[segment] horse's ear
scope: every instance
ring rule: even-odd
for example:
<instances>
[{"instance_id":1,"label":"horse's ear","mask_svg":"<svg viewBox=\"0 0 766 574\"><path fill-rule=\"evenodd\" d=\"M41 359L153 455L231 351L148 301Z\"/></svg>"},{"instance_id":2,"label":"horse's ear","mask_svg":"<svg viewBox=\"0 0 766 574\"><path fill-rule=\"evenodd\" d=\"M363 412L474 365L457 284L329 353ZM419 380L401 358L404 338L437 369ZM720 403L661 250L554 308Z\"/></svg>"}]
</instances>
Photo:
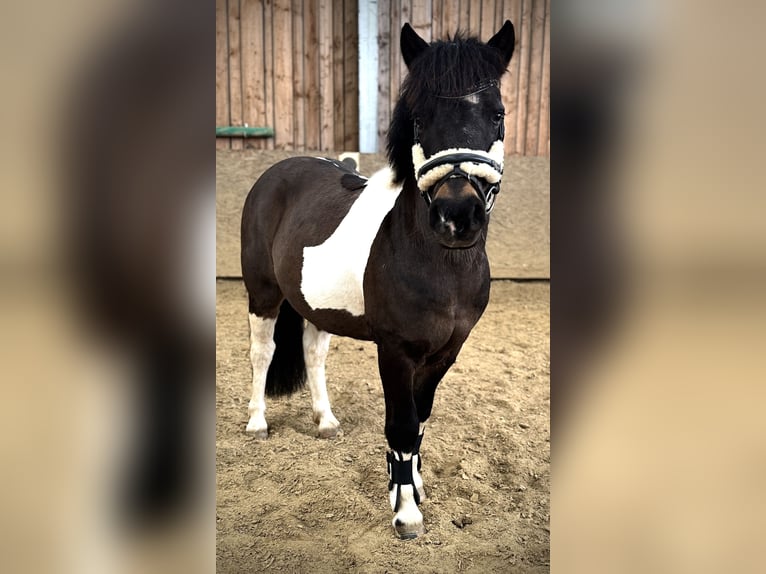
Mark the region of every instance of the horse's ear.
<instances>
[{"instance_id":1,"label":"horse's ear","mask_svg":"<svg viewBox=\"0 0 766 574\"><path fill-rule=\"evenodd\" d=\"M409 68L412 61L429 47L429 44L418 35L410 25L409 23L405 23L402 29L400 39L401 51L406 65Z\"/></svg>"},{"instance_id":2,"label":"horse's ear","mask_svg":"<svg viewBox=\"0 0 766 574\"><path fill-rule=\"evenodd\" d=\"M501 29L488 41L488 45L500 51L503 56L506 67L511 59L515 45L515 34L514 27L510 20L506 20Z\"/></svg>"}]
</instances>

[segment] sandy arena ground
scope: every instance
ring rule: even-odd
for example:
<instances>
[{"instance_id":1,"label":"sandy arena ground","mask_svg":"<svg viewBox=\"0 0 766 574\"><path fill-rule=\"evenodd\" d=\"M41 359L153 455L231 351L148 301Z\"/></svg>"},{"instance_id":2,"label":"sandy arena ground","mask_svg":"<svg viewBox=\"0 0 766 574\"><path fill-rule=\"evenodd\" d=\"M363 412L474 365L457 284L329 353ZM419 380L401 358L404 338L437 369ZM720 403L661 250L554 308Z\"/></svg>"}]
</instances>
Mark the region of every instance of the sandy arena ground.
<instances>
[{"instance_id":1,"label":"sandy arena ground","mask_svg":"<svg viewBox=\"0 0 766 574\"><path fill-rule=\"evenodd\" d=\"M428 498L421 505L427 533L413 541L399 541L393 532L386 485L383 391L378 376L374 344L334 336L327 364L328 388L333 407L344 433L334 440L316 439L308 389L288 398L267 401L267 418L271 431L268 441L256 441L245 433L250 386L246 293L242 282L228 280L217 283L217 571L221 573L273 571L287 573L363 572L368 573L549 572L549 284L493 281L490 305L471 335L457 361L439 387L423 443L423 475Z\"/></svg>"}]
</instances>

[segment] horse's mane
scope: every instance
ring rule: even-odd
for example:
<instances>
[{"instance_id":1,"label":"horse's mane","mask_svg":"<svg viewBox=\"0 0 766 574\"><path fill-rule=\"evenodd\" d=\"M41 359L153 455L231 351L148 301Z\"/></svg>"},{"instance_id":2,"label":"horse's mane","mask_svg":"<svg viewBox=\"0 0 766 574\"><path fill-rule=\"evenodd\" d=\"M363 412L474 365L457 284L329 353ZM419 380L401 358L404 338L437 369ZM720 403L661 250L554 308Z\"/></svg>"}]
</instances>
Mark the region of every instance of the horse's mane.
<instances>
[{"instance_id":1,"label":"horse's mane","mask_svg":"<svg viewBox=\"0 0 766 574\"><path fill-rule=\"evenodd\" d=\"M498 81L506 69L502 54L497 50L483 43L474 37L468 37L459 30L452 38L431 43L430 47L412 61L408 74L401 86L399 99L394 110L389 130L387 148L389 161L394 170L396 181L402 181L413 172L411 149L413 142L413 118L417 116L428 120L435 106L436 96L454 97L467 94L489 81Z\"/></svg>"}]
</instances>

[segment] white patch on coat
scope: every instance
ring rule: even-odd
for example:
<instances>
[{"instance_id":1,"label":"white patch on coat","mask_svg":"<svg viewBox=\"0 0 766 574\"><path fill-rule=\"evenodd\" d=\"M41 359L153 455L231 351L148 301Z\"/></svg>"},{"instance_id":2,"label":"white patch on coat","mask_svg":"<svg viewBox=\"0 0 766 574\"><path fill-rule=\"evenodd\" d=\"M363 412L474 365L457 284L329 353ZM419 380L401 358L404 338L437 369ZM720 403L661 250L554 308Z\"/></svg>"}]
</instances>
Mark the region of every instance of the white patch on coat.
<instances>
[{"instance_id":1,"label":"white patch on coat","mask_svg":"<svg viewBox=\"0 0 766 574\"><path fill-rule=\"evenodd\" d=\"M275 348L273 337L276 319L261 318L251 312L249 316L250 332L250 357L253 373L251 398L248 406L249 420L245 431L254 434L259 438L266 438L268 432L265 417L265 392L267 372L272 359Z\"/></svg>"},{"instance_id":2,"label":"white patch on coat","mask_svg":"<svg viewBox=\"0 0 766 574\"><path fill-rule=\"evenodd\" d=\"M332 412L326 386L325 369L325 362L329 347L331 335L327 332L318 330L312 323L306 322L302 340L303 344L307 381L311 393L314 422L318 424L319 436L326 437L334 436L339 427L339 423Z\"/></svg>"},{"instance_id":3,"label":"white patch on coat","mask_svg":"<svg viewBox=\"0 0 766 574\"><path fill-rule=\"evenodd\" d=\"M424 151L419 143L414 144L412 148L412 154L415 174L416 176L421 167L431 160L456 153L472 153L489 159L501 166L499 171L484 163L464 162L459 164L460 169L467 173L483 179L492 184L500 182L504 164L504 145L502 140L497 140L492 145L489 151L477 150L466 148L452 148L440 151L427 158ZM442 164L429 170L417 179L418 188L422 191L426 191L451 171L454 164Z\"/></svg>"},{"instance_id":4,"label":"white patch on coat","mask_svg":"<svg viewBox=\"0 0 766 574\"><path fill-rule=\"evenodd\" d=\"M393 172L387 166L370 177L365 188L353 204L344 219L328 239L322 244L304 248L301 287L304 298L312 309L330 309L345 310L356 316L362 316L364 312L363 278L372 245L383 220L393 207L402 187L393 183Z\"/></svg>"}]
</instances>

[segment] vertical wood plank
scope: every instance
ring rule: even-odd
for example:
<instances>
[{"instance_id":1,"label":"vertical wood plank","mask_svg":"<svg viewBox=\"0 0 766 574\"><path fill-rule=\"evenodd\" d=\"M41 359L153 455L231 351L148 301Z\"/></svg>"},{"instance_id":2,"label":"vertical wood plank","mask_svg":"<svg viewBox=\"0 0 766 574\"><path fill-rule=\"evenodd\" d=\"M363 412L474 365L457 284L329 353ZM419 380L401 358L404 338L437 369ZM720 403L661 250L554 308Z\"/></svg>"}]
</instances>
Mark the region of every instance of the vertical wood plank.
<instances>
[{"instance_id":1,"label":"vertical wood plank","mask_svg":"<svg viewBox=\"0 0 766 574\"><path fill-rule=\"evenodd\" d=\"M510 64L509 69L501 85L501 90L506 108L505 127L506 138L505 143L506 154L515 153L516 145L516 129L518 113L518 102L520 47L522 0L505 0L503 4L506 17L511 20L514 26L516 38L516 46Z\"/></svg>"},{"instance_id":2,"label":"vertical wood plank","mask_svg":"<svg viewBox=\"0 0 766 574\"><path fill-rule=\"evenodd\" d=\"M481 20L482 6L485 2L478 1L469 2L468 23L468 29L470 30L470 34L474 36L480 36L481 30Z\"/></svg>"},{"instance_id":3,"label":"vertical wood plank","mask_svg":"<svg viewBox=\"0 0 766 574\"><path fill-rule=\"evenodd\" d=\"M318 9L317 0L304 0L304 14L305 18L304 25L305 35L304 58L304 69L306 97L306 125L305 129L306 139L306 149L315 150L320 149L320 109L319 86L319 59L318 48L319 44L318 33Z\"/></svg>"},{"instance_id":4,"label":"vertical wood plank","mask_svg":"<svg viewBox=\"0 0 766 574\"><path fill-rule=\"evenodd\" d=\"M305 150L305 114L306 100L304 70L304 25L303 0L292 0L291 14L292 18L292 49L293 53L292 62L293 68L292 72L293 88L293 150Z\"/></svg>"},{"instance_id":5,"label":"vertical wood plank","mask_svg":"<svg viewBox=\"0 0 766 574\"><path fill-rule=\"evenodd\" d=\"M412 0L411 9L411 24L414 30L427 42L431 42L432 38L432 11L431 0Z\"/></svg>"},{"instance_id":6,"label":"vertical wood plank","mask_svg":"<svg viewBox=\"0 0 766 574\"><path fill-rule=\"evenodd\" d=\"M243 121L251 126L267 126L265 114L264 78L263 21L263 0L241 0L241 36L242 58L243 104ZM253 138L245 140L245 148L264 149L266 141L262 138Z\"/></svg>"},{"instance_id":7,"label":"vertical wood plank","mask_svg":"<svg viewBox=\"0 0 766 574\"><path fill-rule=\"evenodd\" d=\"M333 26L332 30L333 38L333 66L332 70L334 89L333 110L334 132L334 141L332 150L342 150L344 142L345 131L344 118L345 120L344 101L344 56L343 52L344 28L344 15L343 10L344 4L343 0L339 0L333 3Z\"/></svg>"},{"instance_id":8,"label":"vertical wood plank","mask_svg":"<svg viewBox=\"0 0 766 574\"><path fill-rule=\"evenodd\" d=\"M264 55L264 82L266 125L275 128L276 123L275 106L274 65L274 17L273 0L264 0L264 33L263 37ZM266 149L275 149L275 137L266 139Z\"/></svg>"},{"instance_id":9,"label":"vertical wood plank","mask_svg":"<svg viewBox=\"0 0 766 574\"><path fill-rule=\"evenodd\" d=\"M532 36L530 58L528 100L526 118L526 130L525 155L536 155L537 150L541 93L544 36L545 30L545 0L538 0L533 4L532 15Z\"/></svg>"},{"instance_id":10,"label":"vertical wood plank","mask_svg":"<svg viewBox=\"0 0 766 574\"><path fill-rule=\"evenodd\" d=\"M294 134L293 107L293 80L292 35L291 0L275 0L273 17L274 25L274 80L275 102L275 145L277 149L294 150L293 140Z\"/></svg>"},{"instance_id":11,"label":"vertical wood plank","mask_svg":"<svg viewBox=\"0 0 766 574\"><path fill-rule=\"evenodd\" d=\"M229 47L228 51L229 57L229 87L230 125L239 126L243 125L242 84L240 28L240 0L228 0L228 29ZM243 146L243 140L239 138L231 138L231 148L241 150Z\"/></svg>"},{"instance_id":12,"label":"vertical wood plank","mask_svg":"<svg viewBox=\"0 0 766 574\"><path fill-rule=\"evenodd\" d=\"M319 79L320 101L320 149L326 151L334 149L334 133L335 129L334 116L333 32L332 0L319 0Z\"/></svg>"},{"instance_id":13,"label":"vertical wood plank","mask_svg":"<svg viewBox=\"0 0 766 574\"><path fill-rule=\"evenodd\" d=\"M521 25L521 36L519 46L519 72L518 111L516 119L516 132L515 153L524 155L526 147L526 127L527 103L529 84L529 74L530 56L531 48L530 44L531 38L531 22L532 0L523 0L522 4Z\"/></svg>"},{"instance_id":14,"label":"vertical wood plank","mask_svg":"<svg viewBox=\"0 0 766 574\"><path fill-rule=\"evenodd\" d=\"M458 28L459 20L459 14L460 4L459 0L443 0L442 23L442 38L445 39L449 37L453 37Z\"/></svg>"},{"instance_id":15,"label":"vertical wood plank","mask_svg":"<svg viewBox=\"0 0 766 574\"><path fill-rule=\"evenodd\" d=\"M228 55L228 13L226 0L216 0L216 125L229 125L229 102ZM216 149L226 149L230 148L228 138L216 138Z\"/></svg>"},{"instance_id":16,"label":"vertical wood plank","mask_svg":"<svg viewBox=\"0 0 766 574\"><path fill-rule=\"evenodd\" d=\"M440 40L444 39L443 28L443 0L431 0L432 22L432 40Z\"/></svg>"},{"instance_id":17,"label":"vertical wood plank","mask_svg":"<svg viewBox=\"0 0 766 574\"><path fill-rule=\"evenodd\" d=\"M400 70L403 64L400 52L401 24L401 0L391 0L392 5L391 16L390 71L390 87L391 109L393 111L399 95L401 73Z\"/></svg>"},{"instance_id":18,"label":"vertical wood plank","mask_svg":"<svg viewBox=\"0 0 766 574\"><path fill-rule=\"evenodd\" d=\"M390 18L391 0L378 0L378 76L377 127L377 151L383 153L386 148L388 130L390 123L392 109L390 87L391 66L390 62L391 52L391 23Z\"/></svg>"},{"instance_id":19,"label":"vertical wood plank","mask_svg":"<svg viewBox=\"0 0 766 574\"><path fill-rule=\"evenodd\" d=\"M504 4L503 0L495 0L495 15L494 22L495 20L494 29L492 34L500 30L505 21L508 17L504 11Z\"/></svg>"},{"instance_id":20,"label":"vertical wood plank","mask_svg":"<svg viewBox=\"0 0 766 574\"><path fill-rule=\"evenodd\" d=\"M470 34L471 22L471 4L473 4L473 0L460 0L460 4L458 5L457 16L457 29L463 32Z\"/></svg>"},{"instance_id":21,"label":"vertical wood plank","mask_svg":"<svg viewBox=\"0 0 766 574\"><path fill-rule=\"evenodd\" d=\"M482 7L479 36L482 42L487 42L494 34L495 22L494 24L495 16L495 0L487 0L481 3Z\"/></svg>"},{"instance_id":22,"label":"vertical wood plank","mask_svg":"<svg viewBox=\"0 0 766 574\"><path fill-rule=\"evenodd\" d=\"M403 27L404 23L411 22L411 4L410 0L401 0L401 10L399 26L399 31ZM399 75L399 86L407 74L407 68L402 59L400 49L398 52L398 59L400 60Z\"/></svg>"},{"instance_id":23,"label":"vertical wood plank","mask_svg":"<svg viewBox=\"0 0 766 574\"><path fill-rule=\"evenodd\" d=\"M545 5L545 24L541 92L539 118L538 143L536 152L538 156L546 156L549 152L549 135L550 113L550 0L546 0Z\"/></svg>"},{"instance_id":24,"label":"vertical wood plank","mask_svg":"<svg viewBox=\"0 0 766 574\"><path fill-rule=\"evenodd\" d=\"M359 64L358 29L358 0L344 0L344 7L344 127L343 150L359 150L359 114L358 95L359 77L358 68Z\"/></svg>"}]
</instances>

